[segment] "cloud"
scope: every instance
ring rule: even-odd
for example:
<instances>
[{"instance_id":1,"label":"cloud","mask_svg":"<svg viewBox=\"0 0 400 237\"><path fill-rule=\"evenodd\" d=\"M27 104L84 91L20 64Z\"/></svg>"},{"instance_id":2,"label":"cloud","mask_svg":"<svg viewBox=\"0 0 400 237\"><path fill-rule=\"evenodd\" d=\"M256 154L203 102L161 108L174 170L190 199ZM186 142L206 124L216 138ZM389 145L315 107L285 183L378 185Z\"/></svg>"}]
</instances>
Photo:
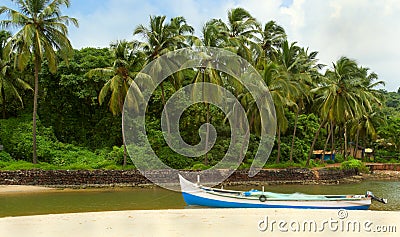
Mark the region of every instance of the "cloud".
<instances>
[{"instance_id":1,"label":"cloud","mask_svg":"<svg viewBox=\"0 0 400 237\"><path fill-rule=\"evenodd\" d=\"M397 2L393 1L338 0L330 1L309 0L304 2L303 8L305 12L305 22L304 26L297 29L295 37L305 46L309 46L314 50L319 51L319 57L323 63L330 64L341 56L347 56L356 60L360 64L368 67L379 75L380 79L386 81L386 88L391 91L396 90L400 85L400 76L395 65L399 65L400 48L398 42L400 38L400 26L396 23L399 22L400 10Z\"/></svg>"},{"instance_id":2,"label":"cloud","mask_svg":"<svg viewBox=\"0 0 400 237\"><path fill-rule=\"evenodd\" d=\"M77 29L70 27L70 37L74 48L91 47L107 47L112 42L119 39L133 39L132 33L135 27L140 24L148 25L150 15L184 16L187 20L196 30L196 35L200 35L201 26L210 18L220 18L226 21L228 10L234 7L242 7L247 10L262 23L273 20L284 27L291 42L297 41L299 45L313 51L318 51L320 62L329 66L341 56L346 56L357 60L360 65L368 67L379 75L380 79L386 81L386 90L395 91L400 87L399 59L400 51L400 23L400 5L397 0L350 0L268 0L263 1L255 0L223 0L219 1L207 0L171 0L167 1L157 0L142 1L138 0L87 0L83 1L73 1L71 8L66 10L67 15L78 18L81 26Z\"/></svg>"},{"instance_id":3,"label":"cloud","mask_svg":"<svg viewBox=\"0 0 400 237\"><path fill-rule=\"evenodd\" d=\"M400 87L400 74L397 68L400 64L400 42L400 6L396 0L377 1L373 0L327 0L323 1L317 0L294 0L290 6L284 7L275 1L249 1L241 0L240 5L252 13L254 17L265 22L269 20L275 20L285 28L290 41L297 41L300 46L308 47L313 51L319 51L318 56L321 62L329 66L343 55L356 60L360 65L368 67L379 75L379 79L386 82L386 90L395 91Z\"/></svg>"}]
</instances>

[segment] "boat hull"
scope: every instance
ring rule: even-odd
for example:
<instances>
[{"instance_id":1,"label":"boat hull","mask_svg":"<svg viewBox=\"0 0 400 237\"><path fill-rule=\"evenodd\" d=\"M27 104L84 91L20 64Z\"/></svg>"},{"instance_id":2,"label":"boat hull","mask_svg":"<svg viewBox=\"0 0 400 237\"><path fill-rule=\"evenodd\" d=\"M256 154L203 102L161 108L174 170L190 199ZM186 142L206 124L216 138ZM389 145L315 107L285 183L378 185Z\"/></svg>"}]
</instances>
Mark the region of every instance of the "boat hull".
<instances>
[{"instance_id":1,"label":"boat hull","mask_svg":"<svg viewBox=\"0 0 400 237\"><path fill-rule=\"evenodd\" d=\"M358 210L366 210L370 207L371 199L367 198L360 198L358 199L354 198L347 200L269 200L261 201L257 198L251 198L245 197L236 193L231 194L217 194L209 188L204 188L188 181L182 177L180 177L181 186L183 198L188 205L202 206L220 208L288 208L311 209L335 209Z\"/></svg>"},{"instance_id":2,"label":"boat hull","mask_svg":"<svg viewBox=\"0 0 400 237\"><path fill-rule=\"evenodd\" d=\"M358 210L368 210L370 206L370 202L360 203L344 203L343 201L339 202L333 203L334 201L325 202L321 202L307 201L313 203L308 203L304 201L272 201L268 202L268 201L261 203L259 200L257 204L257 201L253 203L248 201L246 202L240 202L231 200L227 201L210 198L203 197L187 193L182 193L184 199L187 205L200 206L220 208L286 208L309 209L335 209Z\"/></svg>"}]
</instances>

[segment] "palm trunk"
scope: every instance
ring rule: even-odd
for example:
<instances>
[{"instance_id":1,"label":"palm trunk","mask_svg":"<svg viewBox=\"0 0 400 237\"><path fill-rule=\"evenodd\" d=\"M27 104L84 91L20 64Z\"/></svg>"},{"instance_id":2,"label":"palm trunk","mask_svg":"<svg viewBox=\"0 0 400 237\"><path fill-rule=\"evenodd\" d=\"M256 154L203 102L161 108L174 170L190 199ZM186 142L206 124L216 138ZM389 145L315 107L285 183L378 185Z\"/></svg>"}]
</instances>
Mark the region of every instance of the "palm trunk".
<instances>
[{"instance_id":1,"label":"palm trunk","mask_svg":"<svg viewBox=\"0 0 400 237\"><path fill-rule=\"evenodd\" d=\"M250 134L250 130L254 121L254 112L251 117L250 123L246 132L244 142L243 140L240 152L240 160L242 161L244 157L244 149L246 141L250 140L249 139Z\"/></svg>"},{"instance_id":2,"label":"palm trunk","mask_svg":"<svg viewBox=\"0 0 400 237\"><path fill-rule=\"evenodd\" d=\"M359 139L359 134L360 130L361 129L357 128L356 141L355 148L354 157L357 158L358 149Z\"/></svg>"},{"instance_id":3,"label":"palm trunk","mask_svg":"<svg viewBox=\"0 0 400 237\"><path fill-rule=\"evenodd\" d=\"M329 140L331 136L332 130L332 126L329 131L329 133L327 137L326 141L324 145L322 156L322 161L325 161L325 152L328 145Z\"/></svg>"},{"instance_id":4,"label":"palm trunk","mask_svg":"<svg viewBox=\"0 0 400 237\"><path fill-rule=\"evenodd\" d=\"M121 109L122 113L122 139L124 150L123 166L124 167L126 167L127 161L127 150L125 142L124 124L124 110L123 108Z\"/></svg>"},{"instance_id":5,"label":"palm trunk","mask_svg":"<svg viewBox=\"0 0 400 237\"><path fill-rule=\"evenodd\" d=\"M6 119L6 98L5 93L4 86L2 86L1 90L3 105L2 103L3 108L2 115L3 115L3 119Z\"/></svg>"},{"instance_id":6,"label":"palm trunk","mask_svg":"<svg viewBox=\"0 0 400 237\"><path fill-rule=\"evenodd\" d=\"M300 111L300 107L299 107L296 114L294 129L293 134L291 148L290 153L290 157L289 162L293 162L293 154L295 139L297 127L298 119Z\"/></svg>"},{"instance_id":7,"label":"palm trunk","mask_svg":"<svg viewBox=\"0 0 400 237\"><path fill-rule=\"evenodd\" d=\"M160 83L162 95L162 101L165 113L166 118L167 130L167 139L170 139L170 133L171 135L170 126L169 118L166 106L165 107L166 103L165 98L165 93L163 85L163 82Z\"/></svg>"},{"instance_id":8,"label":"palm trunk","mask_svg":"<svg viewBox=\"0 0 400 237\"><path fill-rule=\"evenodd\" d=\"M335 151L335 147L334 136L334 127L335 127L333 122L331 120L331 131L332 129L331 136L332 136L331 139L331 155L330 159L333 160L333 155Z\"/></svg>"},{"instance_id":9,"label":"palm trunk","mask_svg":"<svg viewBox=\"0 0 400 237\"><path fill-rule=\"evenodd\" d=\"M344 144L343 139L344 141L344 136L341 136L342 132L343 134L343 129L339 128L339 134L340 148L341 152L344 158L344 152L345 154L344 149Z\"/></svg>"},{"instance_id":10,"label":"palm trunk","mask_svg":"<svg viewBox=\"0 0 400 237\"><path fill-rule=\"evenodd\" d=\"M124 152L123 167L125 168L127 164L127 150L125 142L124 142L123 146L124 148Z\"/></svg>"},{"instance_id":11,"label":"palm trunk","mask_svg":"<svg viewBox=\"0 0 400 237\"><path fill-rule=\"evenodd\" d=\"M37 117L38 97L38 84L39 64L40 62L38 56L35 56L35 64L34 81L35 79L34 86L34 96L33 115L33 125L32 129L33 139L33 164L37 164L37 147L36 136Z\"/></svg>"},{"instance_id":12,"label":"palm trunk","mask_svg":"<svg viewBox=\"0 0 400 237\"><path fill-rule=\"evenodd\" d=\"M344 160L347 160L347 126L345 122L344 127Z\"/></svg>"},{"instance_id":13,"label":"palm trunk","mask_svg":"<svg viewBox=\"0 0 400 237\"><path fill-rule=\"evenodd\" d=\"M322 128L326 124L328 117L328 115L320 125L315 135L311 146L310 149L308 158L306 162L306 166L309 166L311 157L313 153L314 147L317 140L320 132Z\"/></svg>"},{"instance_id":14,"label":"palm trunk","mask_svg":"<svg viewBox=\"0 0 400 237\"><path fill-rule=\"evenodd\" d=\"M205 147L205 151L209 150L208 149L209 137L209 127L210 123L209 125L210 114L209 103L206 102L205 105L206 103L206 108L207 112L206 121L207 125L206 126L206 130ZM208 165L208 153L209 152L205 153L205 159L204 161L205 165Z\"/></svg>"},{"instance_id":15,"label":"palm trunk","mask_svg":"<svg viewBox=\"0 0 400 237\"><path fill-rule=\"evenodd\" d=\"M364 135L363 137L362 142L364 149L366 146L366 139ZM365 149L364 152L363 151L361 157L362 161L366 161L365 154ZM375 159L374 160L375 162Z\"/></svg>"},{"instance_id":16,"label":"palm trunk","mask_svg":"<svg viewBox=\"0 0 400 237\"><path fill-rule=\"evenodd\" d=\"M281 135L280 126L278 125L277 129L278 135L278 139L277 143L278 147L278 152L277 157L275 163L278 164L280 163L280 159L281 153L280 149L281 145Z\"/></svg>"}]
</instances>

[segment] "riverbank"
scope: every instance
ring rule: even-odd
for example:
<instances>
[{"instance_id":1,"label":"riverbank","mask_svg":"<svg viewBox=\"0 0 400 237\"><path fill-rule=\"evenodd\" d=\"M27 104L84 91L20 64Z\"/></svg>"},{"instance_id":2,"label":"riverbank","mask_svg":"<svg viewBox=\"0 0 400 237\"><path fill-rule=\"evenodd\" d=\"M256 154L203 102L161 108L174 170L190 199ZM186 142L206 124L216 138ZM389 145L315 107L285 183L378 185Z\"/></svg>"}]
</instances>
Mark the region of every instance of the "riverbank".
<instances>
[{"instance_id":1,"label":"riverbank","mask_svg":"<svg viewBox=\"0 0 400 237\"><path fill-rule=\"evenodd\" d=\"M265 236L273 234L275 236L308 236L312 235L345 236L363 236L372 232L374 237L383 234L387 236L397 236L399 230L400 212L370 211L316 210L286 209L185 209L179 210L131 211L104 212L50 215L0 218L0 236L68 236L207 236L221 236L221 234L232 236Z\"/></svg>"},{"instance_id":2,"label":"riverbank","mask_svg":"<svg viewBox=\"0 0 400 237\"><path fill-rule=\"evenodd\" d=\"M237 185L245 186L295 184L309 185L310 184L321 184L326 185L337 184L356 183L365 180L377 180L400 181L400 171L386 170L377 170L370 174L361 174L353 170L346 172L331 169L309 170L312 175L302 169L276 170L265 170L261 171L261 176L249 178L245 171L237 171L222 184L226 186ZM65 183L63 177L57 177L58 182L40 182L32 181L32 177L37 174L43 174L42 171L0 171L0 194L44 192L56 191L62 189L75 189L98 188L129 187L141 187L146 188L155 186L142 175L134 173L134 178L140 179L140 182L118 182L112 175L111 178L117 183L111 183L107 181L95 179L96 175L105 171L68 171L69 175L62 175L74 181ZM88 182L84 179L80 182L80 177L75 174L81 174L89 172L91 175L84 175L97 182ZM300 173L304 177L300 179L295 179L294 176L299 176ZM3 176L14 176L14 179L7 179ZM126 179L129 180L132 178L132 172ZM47 175L47 178L52 178L52 176ZM318 175L325 173L322 177ZM286 180L285 177L292 177ZM51 175L55 172L51 170ZM277 179L280 176L284 178ZM313 175L318 176L316 179ZM26 180L23 176L28 177ZM273 175L275 178L270 179ZM40 175L36 178L40 179ZM292 174L297 172L297 175Z\"/></svg>"},{"instance_id":3,"label":"riverbank","mask_svg":"<svg viewBox=\"0 0 400 237\"><path fill-rule=\"evenodd\" d=\"M55 171L30 170L24 171L0 171L0 193L25 192L33 192L50 191L50 188L70 188L74 189L91 188L128 187L152 187L154 185L136 170L125 171L117 170L98 170L86 171L82 170L72 171L65 170ZM356 183L365 180L390 180L395 181L400 180L400 171L388 170L375 170L369 174L362 174L355 170L342 170L332 167L329 168L309 169L298 168L280 169L268 169L262 170L255 177L248 177L248 171L243 170L234 172L222 185L226 186L233 185L250 185L248 186L261 185L304 184L328 184ZM168 181L168 174L165 179Z\"/></svg>"},{"instance_id":4,"label":"riverbank","mask_svg":"<svg viewBox=\"0 0 400 237\"><path fill-rule=\"evenodd\" d=\"M83 187L114 186L114 185L123 186L137 186L150 185L153 183L147 179L138 170L43 170L23 170L21 171L0 171L0 185L30 185L60 187L68 187L72 186ZM359 174L356 169L342 170L333 168L321 169L288 168L286 169L263 169L255 177L249 177L247 170L235 170L232 174L225 182L227 184L250 183L255 182L269 184L296 184L335 183L341 180L355 176ZM149 174L158 176L163 183L173 183L177 182L177 174L168 170L152 170ZM226 170L216 170L211 174L215 176L215 180L220 180L226 172L231 172ZM187 171L189 176L192 171Z\"/></svg>"}]
</instances>

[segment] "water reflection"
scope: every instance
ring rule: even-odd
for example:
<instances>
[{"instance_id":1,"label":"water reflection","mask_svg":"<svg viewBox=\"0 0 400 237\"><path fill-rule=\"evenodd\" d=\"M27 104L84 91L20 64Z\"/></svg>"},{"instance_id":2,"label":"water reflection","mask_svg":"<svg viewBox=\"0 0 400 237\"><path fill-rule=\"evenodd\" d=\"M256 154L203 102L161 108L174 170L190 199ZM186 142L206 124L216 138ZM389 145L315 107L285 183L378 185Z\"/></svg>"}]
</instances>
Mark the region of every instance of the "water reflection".
<instances>
[{"instance_id":1,"label":"water reflection","mask_svg":"<svg viewBox=\"0 0 400 237\"><path fill-rule=\"evenodd\" d=\"M187 208L180 193L179 193L155 187L153 188L118 188L59 191L29 194L14 194L0 195L0 217L11 216L32 215L47 214L84 212L105 211L130 210L169 209L180 209ZM299 192L313 194L363 194L368 190L373 192L376 196L387 198L389 203L385 205L375 202L371 206L370 210L381 210L400 211L400 182L384 181L366 181L361 183L353 184L327 185L276 185L266 186L265 189L269 191L287 193ZM232 187L224 187L239 190L248 190L252 188L262 188L251 186L234 186Z\"/></svg>"}]
</instances>

